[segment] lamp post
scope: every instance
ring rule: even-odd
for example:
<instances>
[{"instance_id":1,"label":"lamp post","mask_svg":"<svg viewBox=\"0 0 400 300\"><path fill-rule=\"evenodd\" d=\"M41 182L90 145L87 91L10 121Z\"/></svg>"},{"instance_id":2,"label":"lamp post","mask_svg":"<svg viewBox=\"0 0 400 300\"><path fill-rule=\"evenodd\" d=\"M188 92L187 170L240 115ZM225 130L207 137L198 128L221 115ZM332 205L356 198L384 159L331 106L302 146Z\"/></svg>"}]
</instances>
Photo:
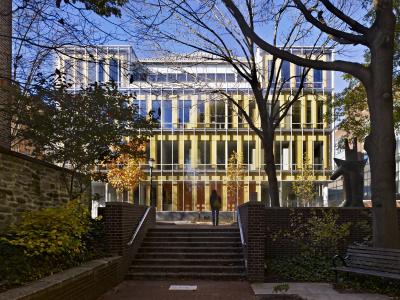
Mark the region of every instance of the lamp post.
<instances>
[{"instance_id":1,"label":"lamp post","mask_svg":"<svg viewBox=\"0 0 400 300\"><path fill-rule=\"evenodd\" d=\"M152 195L153 194L152 179L152 172L154 164L155 159L151 158L148 160L148 164L150 169L150 206L154 206L155 208L155 206Z\"/></svg>"}]
</instances>

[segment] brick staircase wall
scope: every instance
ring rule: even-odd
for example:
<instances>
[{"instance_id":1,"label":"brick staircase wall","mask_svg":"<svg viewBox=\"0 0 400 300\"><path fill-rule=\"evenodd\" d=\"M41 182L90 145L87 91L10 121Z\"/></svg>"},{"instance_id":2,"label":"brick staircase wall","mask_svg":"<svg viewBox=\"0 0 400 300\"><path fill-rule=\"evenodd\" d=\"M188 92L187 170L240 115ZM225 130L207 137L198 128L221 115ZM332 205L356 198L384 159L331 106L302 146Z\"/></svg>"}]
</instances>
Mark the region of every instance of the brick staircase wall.
<instances>
[{"instance_id":1,"label":"brick staircase wall","mask_svg":"<svg viewBox=\"0 0 400 300\"><path fill-rule=\"evenodd\" d=\"M291 215L293 214L301 219L305 222L311 215L313 211L320 215L323 210L334 210L338 212L339 216L339 223L351 222L352 224L356 224L362 221L371 224L371 209L367 208L326 208L322 207L304 208L266 208L263 203L249 202L239 206L239 208L242 226L246 243L247 271L249 280L254 281L264 281L264 267L265 259L280 256L289 256L296 255L299 250L292 242L284 238L273 238L273 233L288 230L290 226ZM362 242L364 237L357 226L353 226L347 239L341 246L341 250L344 252L348 245L358 242ZM400 224L400 208L398 211Z\"/></svg>"}]
</instances>

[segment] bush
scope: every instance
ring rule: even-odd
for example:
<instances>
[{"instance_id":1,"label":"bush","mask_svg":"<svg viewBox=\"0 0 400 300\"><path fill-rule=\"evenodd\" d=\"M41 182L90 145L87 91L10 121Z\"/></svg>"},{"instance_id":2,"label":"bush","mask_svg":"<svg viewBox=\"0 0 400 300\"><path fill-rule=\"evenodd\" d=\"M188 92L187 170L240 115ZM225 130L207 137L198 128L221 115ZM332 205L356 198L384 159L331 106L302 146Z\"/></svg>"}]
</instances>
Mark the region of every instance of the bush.
<instances>
[{"instance_id":1,"label":"bush","mask_svg":"<svg viewBox=\"0 0 400 300\"><path fill-rule=\"evenodd\" d=\"M78 201L74 200L61 207L44 209L40 211L26 212L22 213L19 221L8 228L0 238L0 281L6 281L7 285L11 286L38 279L51 274L80 264L85 260L91 259L105 254L104 247L96 247L100 242L102 235L102 221L96 220L91 220L88 209Z\"/></svg>"},{"instance_id":2,"label":"bush","mask_svg":"<svg viewBox=\"0 0 400 300\"><path fill-rule=\"evenodd\" d=\"M299 249L298 255L293 257L282 257L273 259L267 261L267 271L281 277L285 280L316 281L329 281L333 278L333 274L331 270L331 260L332 256L338 253L340 245L343 244L350 233L350 229L352 225L350 222L338 224L339 214L333 208L328 210L322 210L320 215L316 211L312 211L311 217L304 223L304 217L300 214L295 214L293 210L290 219L290 226L289 230L276 233L273 236L273 240L282 239L289 239L295 248Z\"/></svg>"}]
</instances>

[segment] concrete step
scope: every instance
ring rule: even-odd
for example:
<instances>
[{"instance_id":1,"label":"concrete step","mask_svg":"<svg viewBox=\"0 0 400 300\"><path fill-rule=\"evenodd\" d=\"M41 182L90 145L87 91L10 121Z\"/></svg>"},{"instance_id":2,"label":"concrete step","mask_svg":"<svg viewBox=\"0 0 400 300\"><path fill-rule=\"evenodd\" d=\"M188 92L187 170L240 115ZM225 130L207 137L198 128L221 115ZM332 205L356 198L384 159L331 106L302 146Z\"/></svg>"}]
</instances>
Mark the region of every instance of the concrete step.
<instances>
[{"instance_id":1,"label":"concrete step","mask_svg":"<svg viewBox=\"0 0 400 300\"><path fill-rule=\"evenodd\" d=\"M216 280L245 280L246 276L245 273L223 273L203 272L205 273L187 272L137 272L133 273L129 271L125 278L127 280L155 280L178 279L193 279Z\"/></svg>"},{"instance_id":2,"label":"concrete step","mask_svg":"<svg viewBox=\"0 0 400 300\"><path fill-rule=\"evenodd\" d=\"M143 246L139 248L139 253L147 253L168 252L172 252L185 253L190 252L194 253L203 252L207 252L214 255L219 255L217 254L221 252L238 253L242 253L242 249L240 246L232 247L231 246L227 247L210 247L204 246L200 247L182 246L154 247L147 247Z\"/></svg>"},{"instance_id":3,"label":"concrete step","mask_svg":"<svg viewBox=\"0 0 400 300\"><path fill-rule=\"evenodd\" d=\"M155 232L149 231L146 236L149 237L235 237L240 236L239 232L233 232L235 231L227 232L222 232L218 231L212 232L203 232L191 231L187 231L179 232L181 231L169 232Z\"/></svg>"},{"instance_id":4,"label":"concrete step","mask_svg":"<svg viewBox=\"0 0 400 300\"><path fill-rule=\"evenodd\" d=\"M216 257L223 259L243 259L243 254L240 252L234 253L236 252L225 252L221 251L217 253L209 252L197 252L197 251L193 253L189 252L158 252L150 253L146 252L142 253L137 253L134 259L192 259L199 259L197 260L206 259L212 259Z\"/></svg>"},{"instance_id":5,"label":"concrete step","mask_svg":"<svg viewBox=\"0 0 400 300\"><path fill-rule=\"evenodd\" d=\"M184 272L205 273L244 273L244 266L235 266L237 265L231 266L224 266L226 265L220 266L219 265L213 266L191 265L183 265L177 264L179 265L132 265L129 270L134 273L141 272L163 272L172 273L179 272L186 273Z\"/></svg>"},{"instance_id":6,"label":"concrete step","mask_svg":"<svg viewBox=\"0 0 400 300\"><path fill-rule=\"evenodd\" d=\"M195 228L175 226L176 227L165 226L161 226L163 227L157 227L150 229L149 228L149 233L164 232L169 232L173 233L178 232L201 232L205 233L210 232L234 232L239 233L239 229L236 227L230 227L230 226L225 228L221 227L215 227L199 228L197 227Z\"/></svg>"},{"instance_id":7,"label":"concrete step","mask_svg":"<svg viewBox=\"0 0 400 300\"><path fill-rule=\"evenodd\" d=\"M190 236L181 236L175 237L171 236L163 237L155 237L149 236L144 239L144 242L198 242L207 242L205 243L214 242L239 243L240 241L240 237L230 237L210 236L206 237Z\"/></svg>"},{"instance_id":8,"label":"concrete step","mask_svg":"<svg viewBox=\"0 0 400 300\"><path fill-rule=\"evenodd\" d=\"M146 241L142 243L142 247L152 247L156 248L173 247L194 247L192 248L205 247L211 248L218 247L241 247L241 243L239 241L235 242L193 242L177 242L173 241L161 242L146 242Z\"/></svg>"},{"instance_id":9,"label":"concrete step","mask_svg":"<svg viewBox=\"0 0 400 300\"><path fill-rule=\"evenodd\" d=\"M239 266L244 267L244 259L210 258L172 258L174 259L168 258L137 258L133 261L133 265L149 265L147 266L154 265L187 265L218 266Z\"/></svg>"}]
</instances>

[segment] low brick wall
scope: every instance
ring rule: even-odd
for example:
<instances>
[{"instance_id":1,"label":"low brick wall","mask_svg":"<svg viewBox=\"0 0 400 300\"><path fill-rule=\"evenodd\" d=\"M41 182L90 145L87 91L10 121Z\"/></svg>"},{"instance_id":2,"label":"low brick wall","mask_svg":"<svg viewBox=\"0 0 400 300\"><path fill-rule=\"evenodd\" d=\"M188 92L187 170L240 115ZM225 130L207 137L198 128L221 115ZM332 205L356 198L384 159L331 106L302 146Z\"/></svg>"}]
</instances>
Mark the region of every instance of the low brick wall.
<instances>
[{"instance_id":1,"label":"low brick wall","mask_svg":"<svg viewBox=\"0 0 400 300\"><path fill-rule=\"evenodd\" d=\"M0 300L34 300L53 299L62 300L81 299L92 300L96 299L101 295L119 283L119 273L123 262L123 258L118 256L90 261L78 267L73 268L39 280L19 288L13 289L0 294Z\"/></svg>"},{"instance_id":2,"label":"low brick wall","mask_svg":"<svg viewBox=\"0 0 400 300\"><path fill-rule=\"evenodd\" d=\"M71 171L31 157L0 147L0 230L5 227L10 223L15 221L18 213L28 210L36 210L48 207L55 207L67 202L69 199L67 185L69 186L71 175ZM76 178L75 183L76 191L82 182L85 187L85 191L90 195L90 183L89 179L81 176L80 178Z\"/></svg>"},{"instance_id":3,"label":"low brick wall","mask_svg":"<svg viewBox=\"0 0 400 300\"><path fill-rule=\"evenodd\" d=\"M363 223L371 225L372 221L372 213L370 208L325 208L321 207L315 208L266 208L263 204L255 202L249 202L239 206L239 209L242 226L244 230L244 237L247 244L245 251L247 254L247 276L250 281L263 281L264 277L264 267L265 259L268 258L296 255L299 251L295 244L289 240L282 237L272 236L279 232L290 230L290 223L292 218L298 218L300 222L306 222L310 217L313 212L321 215L323 211L334 210L338 212L339 216L338 222L343 223L350 222L354 225L350 228L350 233L346 241L340 246L340 250L344 252L348 245L358 242L362 242L366 233L361 231L357 224ZM399 216L399 227L400 225L400 210L398 210Z\"/></svg>"},{"instance_id":4,"label":"low brick wall","mask_svg":"<svg viewBox=\"0 0 400 300\"><path fill-rule=\"evenodd\" d=\"M96 299L105 292L121 282L124 278L130 266L133 259L139 248L148 229L155 226L155 211L154 207L150 208L148 215L134 241L131 245L126 245L130 240L147 208L146 206L138 206L127 203L117 202L108 202L104 208L99 209L99 215L103 215L105 222L105 238L110 253L117 256L92 261L75 268L70 269L42 279L25 286L0 293L0 300L7 300L20 299L29 300L44 299L71 300L79 299L92 300Z\"/></svg>"},{"instance_id":5,"label":"low brick wall","mask_svg":"<svg viewBox=\"0 0 400 300\"><path fill-rule=\"evenodd\" d=\"M321 215L323 211L328 211L330 210L337 211L339 215L338 220L339 224L350 222L354 225L350 229L350 233L346 241L339 247L342 252L346 251L347 246L356 242L362 242L366 232L362 232L357 224L363 222L371 225L372 219L370 209L364 208L329 208L319 207L317 208L264 208L265 211L264 224L266 232L265 247L265 254L267 258L279 257L296 255L300 250L289 240L278 236L273 239L273 234L282 231L284 232L290 230L290 223L293 218L298 219L301 223L305 223L311 216L314 211L317 215Z\"/></svg>"}]
</instances>

